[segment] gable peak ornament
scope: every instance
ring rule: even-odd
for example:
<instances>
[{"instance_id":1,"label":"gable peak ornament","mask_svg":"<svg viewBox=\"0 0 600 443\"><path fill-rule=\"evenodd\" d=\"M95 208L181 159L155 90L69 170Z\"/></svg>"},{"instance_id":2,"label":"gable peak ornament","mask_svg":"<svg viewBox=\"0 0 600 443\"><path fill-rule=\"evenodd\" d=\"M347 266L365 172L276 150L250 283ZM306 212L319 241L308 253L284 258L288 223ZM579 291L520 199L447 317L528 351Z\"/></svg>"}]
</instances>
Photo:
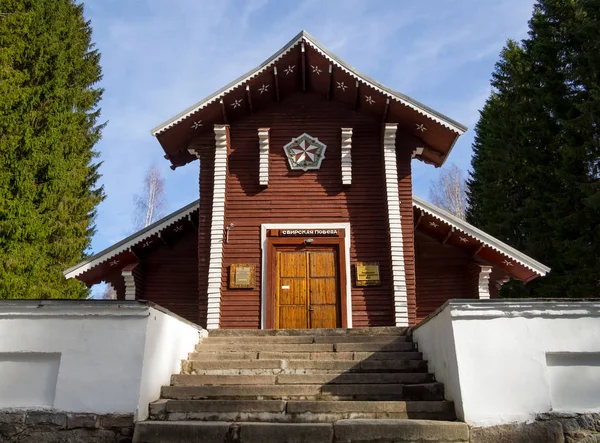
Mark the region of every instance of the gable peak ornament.
<instances>
[{"instance_id":1,"label":"gable peak ornament","mask_svg":"<svg viewBox=\"0 0 600 443\"><path fill-rule=\"evenodd\" d=\"M305 171L312 170L316 170L320 168L322 162L325 157L326 145L321 142L315 137L313 137L306 133L304 133L287 144L283 148L287 158L291 169L294 170L301 170Z\"/></svg>"}]
</instances>

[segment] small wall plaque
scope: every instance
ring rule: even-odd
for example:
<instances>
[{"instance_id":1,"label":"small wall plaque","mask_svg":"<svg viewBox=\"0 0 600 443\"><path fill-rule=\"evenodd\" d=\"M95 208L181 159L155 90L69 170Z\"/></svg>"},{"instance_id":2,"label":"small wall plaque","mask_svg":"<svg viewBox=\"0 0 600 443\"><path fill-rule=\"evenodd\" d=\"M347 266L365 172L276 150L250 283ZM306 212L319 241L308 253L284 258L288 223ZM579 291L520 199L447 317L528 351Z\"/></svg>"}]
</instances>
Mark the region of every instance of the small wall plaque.
<instances>
[{"instance_id":1,"label":"small wall plaque","mask_svg":"<svg viewBox=\"0 0 600 443\"><path fill-rule=\"evenodd\" d=\"M380 278L379 267L379 262L360 262L355 264L356 270L356 286L376 286L381 284Z\"/></svg>"},{"instance_id":2,"label":"small wall plaque","mask_svg":"<svg viewBox=\"0 0 600 443\"><path fill-rule=\"evenodd\" d=\"M233 289L244 288L251 288L251 289L255 287L255 265L251 264L231 264L230 267L229 284L229 288Z\"/></svg>"}]
</instances>

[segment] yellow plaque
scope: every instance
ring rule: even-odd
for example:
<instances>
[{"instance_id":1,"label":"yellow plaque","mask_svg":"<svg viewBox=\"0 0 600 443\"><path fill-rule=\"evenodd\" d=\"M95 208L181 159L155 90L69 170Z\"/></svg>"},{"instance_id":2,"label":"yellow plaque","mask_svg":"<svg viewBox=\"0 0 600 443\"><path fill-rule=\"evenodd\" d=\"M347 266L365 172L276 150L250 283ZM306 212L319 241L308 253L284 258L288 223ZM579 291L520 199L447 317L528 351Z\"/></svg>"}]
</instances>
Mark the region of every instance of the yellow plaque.
<instances>
[{"instance_id":1,"label":"yellow plaque","mask_svg":"<svg viewBox=\"0 0 600 443\"><path fill-rule=\"evenodd\" d=\"M379 267L379 263L375 262L360 262L356 264L356 286L372 286L381 284L380 277Z\"/></svg>"},{"instance_id":2,"label":"yellow plaque","mask_svg":"<svg viewBox=\"0 0 600 443\"><path fill-rule=\"evenodd\" d=\"M255 287L255 265L251 264L232 264L230 267L229 286L231 289L246 288L246 289Z\"/></svg>"},{"instance_id":3,"label":"yellow plaque","mask_svg":"<svg viewBox=\"0 0 600 443\"><path fill-rule=\"evenodd\" d=\"M240 267L236 269L235 281L236 285L241 286L239 285L243 285L245 286L249 284L250 284L251 271L251 267Z\"/></svg>"}]
</instances>

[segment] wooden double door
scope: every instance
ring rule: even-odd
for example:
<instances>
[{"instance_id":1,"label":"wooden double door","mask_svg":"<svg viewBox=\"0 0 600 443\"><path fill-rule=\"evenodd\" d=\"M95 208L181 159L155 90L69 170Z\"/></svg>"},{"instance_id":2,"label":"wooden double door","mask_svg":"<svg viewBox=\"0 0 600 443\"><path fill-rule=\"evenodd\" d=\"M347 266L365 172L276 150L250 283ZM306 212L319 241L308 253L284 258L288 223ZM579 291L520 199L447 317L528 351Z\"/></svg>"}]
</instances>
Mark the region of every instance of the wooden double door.
<instances>
[{"instance_id":1,"label":"wooden double door","mask_svg":"<svg viewBox=\"0 0 600 443\"><path fill-rule=\"evenodd\" d=\"M275 249L275 279L275 327L281 329L328 328L335 328L340 326L341 309L340 300L339 249L337 245L329 245L314 247L280 247Z\"/></svg>"}]
</instances>

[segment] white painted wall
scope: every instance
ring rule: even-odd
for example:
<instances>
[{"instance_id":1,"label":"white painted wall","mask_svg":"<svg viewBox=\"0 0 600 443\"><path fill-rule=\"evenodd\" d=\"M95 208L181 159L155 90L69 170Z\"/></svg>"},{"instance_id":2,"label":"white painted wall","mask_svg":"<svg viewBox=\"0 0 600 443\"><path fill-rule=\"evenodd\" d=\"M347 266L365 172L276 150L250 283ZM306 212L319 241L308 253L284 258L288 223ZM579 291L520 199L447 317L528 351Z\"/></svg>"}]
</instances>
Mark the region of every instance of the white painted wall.
<instances>
[{"instance_id":1,"label":"white painted wall","mask_svg":"<svg viewBox=\"0 0 600 443\"><path fill-rule=\"evenodd\" d=\"M415 329L414 337L437 379L445 383L447 398L456 402L458 417L475 426L489 426L506 423L532 421L538 413L553 411L584 412L600 412L600 301L566 301L554 302L534 300L519 300L515 301L493 300L465 301L456 300L449 302L435 314Z\"/></svg>"},{"instance_id":2,"label":"white painted wall","mask_svg":"<svg viewBox=\"0 0 600 443\"><path fill-rule=\"evenodd\" d=\"M0 380L11 381L0 383L0 408L25 407L29 408L48 407L63 411L105 413L134 413L147 407L148 402L158 399L159 383L168 383L168 376L163 375L166 368L177 368L185 346L189 352L198 340L198 329L188 323L146 304L137 302L85 301L16 301L0 301ZM149 376L150 367L160 361L156 376Z\"/></svg>"},{"instance_id":3,"label":"white painted wall","mask_svg":"<svg viewBox=\"0 0 600 443\"><path fill-rule=\"evenodd\" d=\"M554 410L563 411L569 411L575 409L585 409L598 410L600 395L600 352L569 352L567 353L550 353L546 355L551 396L551 401Z\"/></svg>"},{"instance_id":4,"label":"white painted wall","mask_svg":"<svg viewBox=\"0 0 600 443\"><path fill-rule=\"evenodd\" d=\"M170 384L171 376L175 373L179 373L181 369L181 361L187 359L188 353L193 352L195 346L199 341L199 333L202 337L208 335L206 330L200 331L195 327L178 318L156 309L151 309L147 324L146 338L142 368L142 374L137 412L137 420L145 420L148 416L148 404L160 397L161 386Z\"/></svg>"},{"instance_id":5,"label":"white painted wall","mask_svg":"<svg viewBox=\"0 0 600 443\"><path fill-rule=\"evenodd\" d=\"M445 387L445 398L454 402L458 418L463 416L461 395L457 362L456 357L454 336L452 329L452 324L449 318L450 313L445 310L429 320L428 327L424 327L417 329L414 333L415 339L419 344L419 350L423 353L423 357L428 363L428 370L436 375L436 380L443 383Z\"/></svg>"}]
</instances>

